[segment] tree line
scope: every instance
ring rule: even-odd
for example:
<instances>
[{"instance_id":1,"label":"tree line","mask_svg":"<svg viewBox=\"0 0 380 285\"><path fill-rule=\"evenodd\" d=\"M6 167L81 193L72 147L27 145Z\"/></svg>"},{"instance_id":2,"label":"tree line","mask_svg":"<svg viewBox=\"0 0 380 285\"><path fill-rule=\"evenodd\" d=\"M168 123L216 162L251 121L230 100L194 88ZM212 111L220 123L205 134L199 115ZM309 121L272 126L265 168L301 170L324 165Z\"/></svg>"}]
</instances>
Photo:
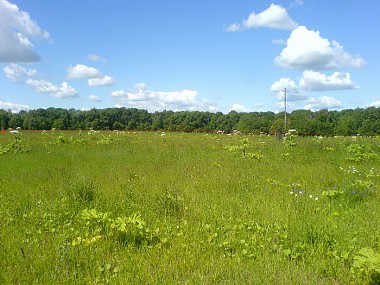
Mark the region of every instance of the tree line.
<instances>
[{"instance_id":1,"label":"tree line","mask_svg":"<svg viewBox=\"0 0 380 285\"><path fill-rule=\"evenodd\" d=\"M176 112L168 110L150 113L146 110L131 108L117 108L93 109L86 111L73 109L51 108L44 109L40 108L32 110L13 113L9 110L0 110L0 129L19 128L30 130L49 130L54 128L60 130L122 130L161 131L209 132L222 131L227 133L237 130L244 133L285 133L284 112L277 113L271 112L253 112L243 113L232 111L227 114L221 112L183 111ZM357 134L370 135L380 134L380 108L371 107L334 111L323 109L318 111L304 110L297 110L287 113L286 129L296 129L300 134L313 135L353 135Z\"/></svg>"}]
</instances>

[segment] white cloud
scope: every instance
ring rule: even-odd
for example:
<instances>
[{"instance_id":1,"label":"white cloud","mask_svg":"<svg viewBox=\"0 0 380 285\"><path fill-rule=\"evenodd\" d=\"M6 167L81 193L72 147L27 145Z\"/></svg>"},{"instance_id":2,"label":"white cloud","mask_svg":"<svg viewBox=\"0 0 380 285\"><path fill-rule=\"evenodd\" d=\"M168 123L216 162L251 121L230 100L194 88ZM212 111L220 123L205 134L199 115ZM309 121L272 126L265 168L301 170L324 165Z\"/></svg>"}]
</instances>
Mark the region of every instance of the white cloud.
<instances>
[{"instance_id":1,"label":"white cloud","mask_svg":"<svg viewBox=\"0 0 380 285\"><path fill-rule=\"evenodd\" d=\"M149 91L144 83L139 83L129 90L117 90L111 93L111 94L117 102L117 106L129 106L148 110L152 112L167 109L175 111L187 110L192 111L196 110L211 111L215 111L217 108L206 99L202 98L198 98L198 93L197 91L185 89L181 91L166 92L160 91Z\"/></svg>"},{"instance_id":2,"label":"white cloud","mask_svg":"<svg viewBox=\"0 0 380 285\"><path fill-rule=\"evenodd\" d=\"M269 8L265 10L260 13L256 14L253 12L249 15L247 19L243 20L240 24L236 23L232 24L227 27L227 31L233 32L259 27L265 27L277 29L284 29L291 30L297 27L299 25L291 19L286 10L286 9L278 5L271 4Z\"/></svg>"},{"instance_id":3,"label":"white cloud","mask_svg":"<svg viewBox=\"0 0 380 285\"><path fill-rule=\"evenodd\" d=\"M46 40L50 38L50 36L48 32L42 30L35 21L31 19L29 13L19 10L18 6L9 2L6 0L1 0L0 3L0 62L11 62L18 63L35 62L40 61L40 56L35 52L33 44L31 43L31 39L42 40Z\"/></svg>"},{"instance_id":4,"label":"white cloud","mask_svg":"<svg viewBox=\"0 0 380 285\"><path fill-rule=\"evenodd\" d=\"M89 67L85 65L81 64L76 64L78 65L68 67L67 70L67 78L70 79L75 79L92 78L101 76L101 74L97 69L93 67Z\"/></svg>"},{"instance_id":5,"label":"white cloud","mask_svg":"<svg viewBox=\"0 0 380 285\"><path fill-rule=\"evenodd\" d=\"M284 101L284 93L286 87L287 102L288 101L293 101L306 100L307 98L303 91L300 88L296 82L288 78L281 78L273 84L270 89L271 91L276 92L278 93L277 98L280 101Z\"/></svg>"},{"instance_id":6,"label":"white cloud","mask_svg":"<svg viewBox=\"0 0 380 285\"><path fill-rule=\"evenodd\" d=\"M343 90L359 88L351 79L350 73L338 72L334 72L332 75L328 76L322 73L309 70L303 71L303 76L300 81L299 85L302 90L313 91Z\"/></svg>"},{"instance_id":7,"label":"white cloud","mask_svg":"<svg viewBox=\"0 0 380 285\"><path fill-rule=\"evenodd\" d=\"M243 112L249 112L249 110L244 106L240 104L236 103L235 103L231 106L230 111Z\"/></svg>"},{"instance_id":8,"label":"white cloud","mask_svg":"<svg viewBox=\"0 0 380 285\"><path fill-rule=\"evenodd\" d=\"M347 90L349 89L360 88L351 80L350 73L334 72L332 75L328 76L322 73L309 70L303 71L303 77L299 80L299 84L289 78L280 78L279 80L272 84L270 90L274 92L278 92L277 99L279 101L284 101L284 92L286 87L287 97L287 101L294 101L307 100L307 97L305 91L316 92L328 91L333 90ZM318 103L325 104L327 99L332 97L320 97L323 99L317 98L318 99L312 98L309 104L317 105ZM325 100L321 102L321 100Z\"/></svg>"},{"instance_id":9,"label":"white cloud","mask_svg":"<svg viewBox=\"0 0 380 285\"><path fill-rule=\"evenodd\" d=\"M308 104L303 108L312 110L325 109L329 109L334 108L332 109L342 108L342 106L340 101L332 97L324 96L317 98L311 98L308 102Z\"/></svg>"},{"instance_id":10,"label":"white cloud","mask_svg":"<svg viewBox=\"0 0 380 285\"><path fill-rule=\"evenodd\" d=\"M51 94L52 97L57 98L63 99L68 98L78 97L77 91L72 87L67 84L67 82L63 82L59 88L58 92Z\"/></svg>"},{"instance_id":11,"label":"white cloud","mask_svg":"<svg viewBox=\"0 0 380 285\"><path fill-rule=\"evenodd\" d=\"M34 69L27 69L17 64L13 63L9 65L8 65L3 68L4 74L5 72L6 77L13 81L18 81L22 80L25 76L30 76L28 77L35 76L37 73L38 72Z\"/></svg>"},{"instance_id":12,"label":"white cloud","mask_svg":"<svg viewBox=\"0 0 380 285\"><path fill-rule=\"evenodd\" d=\"M101 86L108 86L113 85L117 82L111 77L107 76L104 76L100 77L92 78L88 80L88 84L90 87Z\"/></svg>"},{"instance_id":13,"label":"white cloud","mask_svg":"<svg viewBox=\"0 0 380 285\"><path fill-rule=\"evenodd\" d=\"M379 108L380 106L380 101L373 101L375 102L371 102L368 106L369 107L374 107Z\"/></svg>"},{"instance_id":14,"label":"white cloud","mask_svg":"<svg viewBox=\"0 0 380 285\"><path fill-rule=\"evenodd\" d=\"M92 61L101 62L106 63L108 61L104 59L100 56L95 54L89 54L87 58Z\"/></svg>"},{"instance_id":15,"label":"white cloud","mask_svg":"<svg viewBox=\"0 0 380 285\"><path fill-rule=\"evenodd\" d=\"M46 93L50 94L51 97L56 98L63 99L70 98L74 98L79 96L74 88L67 84L67 82L63 82L60 86L55 85L49 81L28 79L24 82L32 88L37 92L42 93Z\"/></svg>"},{"instance_id":16,"label":"white cloud","mask_svg":"<svg viewBox=\"0 0 380 285\"><path fill-rule=\"evenodd\" d=\"M25 105L16 103L0 101L0 109L9 110L11 110L12 113L16 113L22 110L23 110L27 111L31 109L28 105Z\"/></svg>"},{"instance_id":17,"label":"white cloud","mask_svg":"<svg viewBox=\"0 0 380 285\"><path fill-rule=\"evenodd\" d=\"M282 68L291 69L291 68L302 69L308 69L317 70L356 67L362 67L366 62L360 57L355 57L345 52L340 44L334 40L331 42L327 39L321 37L319 31L312 31L303 26L300 26L294 30L293 30L287 42L287 46L282 51L280 55L275 58L275 64Z\"/></svg>"},{"instance_id":18,"label":"white cloud","mask_svg":"<svg viewBox=\"0 0 380 285\"><path fill-rule=\"evenodd\" d=\"M88 78L88 84L90 87L114 85L116 82L116 80L109 76L103 75L100 71L93 67L91 67L81 64L77 64L74 66L69 66L67 69L67 78L70 79L81 79Z\"/></svg>"},{"instance_id":19,"label":"white cloud","mask_svg":"<svg viewBox=\"0 0 380 285\"><path fill-rule=\"evenodd\" d=\"M57 92L59 88L51 82L43 80L37 80L29 79L25 81L26 84L31 87L37 92L42 93L52 93Z\"/></svg>"},{"instance_id":20,"label":"white cloud","mask_svg":"<svg viewBox=\"0 0 380 285\"><path fill-rule=\"evenodd\" d=\"M91 101L96 102L101 102L101 100L98 96L94 95L90 95L89 98Z\"/></svg>"}]
</instances>

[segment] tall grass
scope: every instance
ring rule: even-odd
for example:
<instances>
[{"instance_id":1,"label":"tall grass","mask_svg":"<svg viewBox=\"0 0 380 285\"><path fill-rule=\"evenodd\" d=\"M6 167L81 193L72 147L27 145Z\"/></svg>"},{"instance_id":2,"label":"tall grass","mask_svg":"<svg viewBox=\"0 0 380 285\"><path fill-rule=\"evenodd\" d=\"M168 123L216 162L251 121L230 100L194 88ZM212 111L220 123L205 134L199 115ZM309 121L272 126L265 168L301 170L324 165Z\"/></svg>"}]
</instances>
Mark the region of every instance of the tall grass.
<instances>
[{"instance_id":1,"label":"tall grass","mask_svg":"<svg viewBox=\"0 0 380 285\"><path fill-rule=\"evenodd\" d=\"M269 136L230 136L213 134L105 132L101 133L55 132L23 132L21 143L29 151L0 154L0 283L5 284L266 284L370 284L376 282L376 270L368 267L366 262L353 264L362 248L371 248L375 253L380 251L380 223L378 190L380 183L379 138L293 138L291 143ZM367 156L349 152L350 145L366 145L365 152L374 154ZM1 144L7 144L12 139L9 134L1 133Z\"/></svg>"}]
</instances>

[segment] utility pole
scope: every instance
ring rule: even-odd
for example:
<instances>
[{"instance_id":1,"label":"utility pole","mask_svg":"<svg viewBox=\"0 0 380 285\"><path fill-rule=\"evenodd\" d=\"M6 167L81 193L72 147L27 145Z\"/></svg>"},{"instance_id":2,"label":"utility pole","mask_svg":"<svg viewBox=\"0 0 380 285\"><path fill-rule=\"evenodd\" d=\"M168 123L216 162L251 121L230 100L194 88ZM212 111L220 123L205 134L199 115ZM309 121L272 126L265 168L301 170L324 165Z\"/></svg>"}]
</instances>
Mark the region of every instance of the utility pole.
<instances>
[{"instance_id":1,"label":"utility pole","mask_svg":"<svg viewBox=\"0 0 380 285\"><path fill-rule=\"evenodd\" d=\"M284 92L284 107L285 111L284 118L284 122L285 132L287 132L287 95L286 91L287 91L285 87Z\"/></svg>"}]
</instances>

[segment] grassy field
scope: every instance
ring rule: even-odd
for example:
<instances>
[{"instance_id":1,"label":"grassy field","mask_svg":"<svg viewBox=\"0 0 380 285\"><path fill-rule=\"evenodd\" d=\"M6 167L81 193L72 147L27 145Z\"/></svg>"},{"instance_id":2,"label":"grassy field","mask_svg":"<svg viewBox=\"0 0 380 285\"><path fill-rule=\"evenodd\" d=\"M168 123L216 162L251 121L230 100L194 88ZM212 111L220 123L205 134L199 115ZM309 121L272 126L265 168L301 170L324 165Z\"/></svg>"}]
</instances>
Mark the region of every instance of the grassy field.
<instances>
[{"instance_id":1,"label":"grassy field","mask_svg":"<svg viewBox=\"0 0 380 285\"><path fill-rule=\"evenodd\" d=\"M274 136L257 136L178 133L96 132L24 131L20 134L0 133L0 284L319 284L379 284L380 266L380 138L289 137L285 140Z\"/></svg>"}]
</instances>

